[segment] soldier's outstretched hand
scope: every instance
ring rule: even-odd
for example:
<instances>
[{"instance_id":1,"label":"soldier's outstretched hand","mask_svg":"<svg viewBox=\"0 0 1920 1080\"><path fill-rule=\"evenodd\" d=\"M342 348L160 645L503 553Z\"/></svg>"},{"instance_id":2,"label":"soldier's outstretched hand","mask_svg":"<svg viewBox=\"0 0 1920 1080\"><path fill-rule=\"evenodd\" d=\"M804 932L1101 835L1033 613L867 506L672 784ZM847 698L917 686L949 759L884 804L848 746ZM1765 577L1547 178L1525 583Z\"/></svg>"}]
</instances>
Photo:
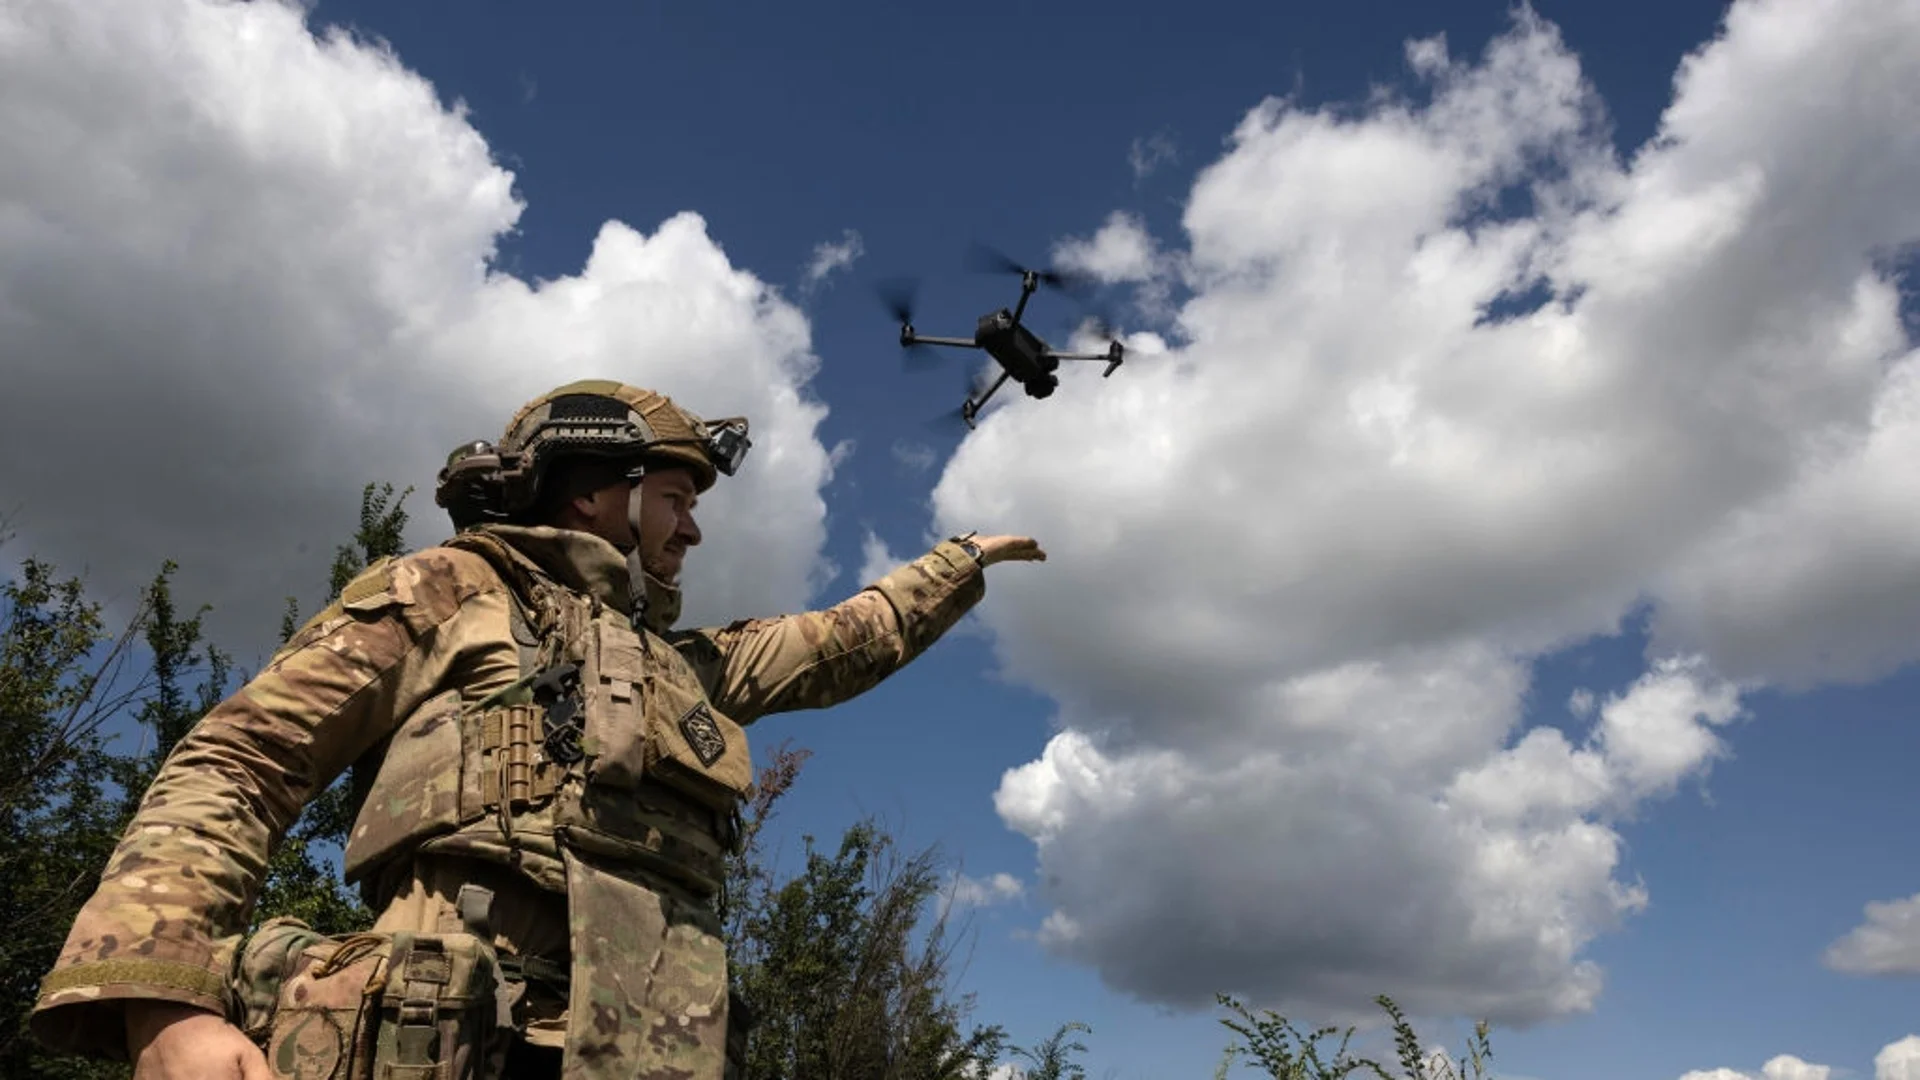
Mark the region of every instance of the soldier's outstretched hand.
<instances>
[{"instance_id":1,"label":"soldier's outstretched hand","mask_svg":"<svg viewBox=\"0 0 1920 1080\"><path fill-rule=\"evenodd\" d=\"M129 1005L127 1018L128 1048L135 1061L134 1080L273 1080L263 1052L243 1032L212 1012L167 1002L140 1002Z\"/></svg>"},{"instance_id":2,"label":"soldier's outstretched hand","mask_svg":"<svg viewBox=\"0 0 1920 1080\"><path fill-rule=\"evenodd\" d=\"M1046 561L1046 554L1032 537L1000 535L996 536L975 536L972 541L981 549L980 561L983 567L1006 561Z\"/></svg>"}]
</instances>

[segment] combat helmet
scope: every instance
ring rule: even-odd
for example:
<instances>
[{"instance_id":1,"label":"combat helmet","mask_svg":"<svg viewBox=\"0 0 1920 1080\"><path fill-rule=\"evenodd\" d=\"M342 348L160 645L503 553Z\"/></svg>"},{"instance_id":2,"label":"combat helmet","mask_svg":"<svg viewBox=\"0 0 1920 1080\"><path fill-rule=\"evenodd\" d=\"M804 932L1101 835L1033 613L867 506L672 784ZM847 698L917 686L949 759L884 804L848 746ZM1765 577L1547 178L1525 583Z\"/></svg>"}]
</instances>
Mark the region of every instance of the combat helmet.
<instances>
[{"instance_id":1,"label":"combat helmet","mask_svg":"<svg viewBox=\"0 0 1920 1080\"><path fill-rule=\"evenodd\" d=\"M637 471L649 461L687 467L701 493L711 487L719 474L733 475L750 445L747 420L737 417L709 422L660 393L609 380L582 380L557 388L525 404L508 423L499 443L471 442L453 450L438 478L435 503L447 509L457 530L490 521L512 521L534 506L554 462L570 457L592 457L633 464Z\"/></svg>"},{"instance_id":2,"label":"combat helmet","mask_svg":"<svg viewBox=\"0 0 1920 1080\"><path fill-rule=\"evenodd\" d=\"M699 492L709 489L721 474L733 476L750 446L747 421L739 416L708 422L661 394L610 380L584 380L558 387L523 406L508 424L498 444L471 442L454 450L438 478L435 499L461 531L486 523L515 521L537 504L543 481L557 461L583 456L628 465L627 475L635 484L627 507L632 536L642 536L640 479L649 463L687 467ZM644 605L640 553L637 546L628 553L632 620L639 626Z\"/></svg>"}]
</instances>

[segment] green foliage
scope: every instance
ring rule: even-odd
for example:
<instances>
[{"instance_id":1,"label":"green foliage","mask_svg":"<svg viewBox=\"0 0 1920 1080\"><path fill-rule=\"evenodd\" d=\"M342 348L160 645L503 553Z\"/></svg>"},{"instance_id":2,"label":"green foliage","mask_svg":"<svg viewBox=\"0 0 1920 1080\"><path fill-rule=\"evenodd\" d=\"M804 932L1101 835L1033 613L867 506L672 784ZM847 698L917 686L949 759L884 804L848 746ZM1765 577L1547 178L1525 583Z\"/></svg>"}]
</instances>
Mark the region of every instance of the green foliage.
<instances>
[{"instance_id":1,"label":"green foliage","mask_svg":"<svg viewBox=\"0 0 1920 1080\"><path fill-rule=\"evenodd\" d=\"M10 843L0 847L0 925L9 926L0 954L0 1076L37 1080L105 1080L129 1075L125 1065L49 1054L26 1034L25 1021L42 980L147 788L181 737L231 690L232 660L203 638L204 605L187 616L173 593L174 562L165 562L147 586L125 628L113 635L80 578L62 578L51 563L28 557L13 580L0 585L0 826ZM369 926L372 915L341 885L321 855L343 843L357 805L350 783L342 782L315 800L273 854L257 913L296 915L329 933ZM373 559L402 553L405 492L368 484L353 542L338 549L330 570L328 600ZM101 727L116 716L132 724L140 739L131 750L110 748ZM298 612L290 599L280 641L291 635Z\"/></svg>"},{"instance_id":2,"label":"green foliage","mask_svg":"<svg viewBox=\"0 0 1920 1080\"><path fill-rule=\"evenodd\" d=\"M1216 1000L1233 1015L1220 1022L1241 1038L1228 1047L1219 1073L1224 1077L1227 1066L1237 1057L1246 1057L1275 1080L1339 1080L1363 1068L1368 1063L1349 1057L1348 1046L1353 1031L1340 1032L1337 1028L1325 1027L1306 1033L1300 1032L1291 1022L1267 1009L1255 1016L1241 1003L1227 995L1219 995ZM1335 1035L1342 1036L1330 1059L1323 1058L1321 1043Z\"/></svg>"},{"instance_id":3,"label":"green foliage","mask_svg":"<svg viewBox=\"0 0 1920 1080\"><path fill-rule=\"evenodd\" d=\"M51 968L73 917L93 887L120 833L121 803L103 782L114 759L107 752L98 727L135 692L112 687L127 665L132 632L110 637L98 605L87 601L80 580L60 577L52 564L28 558L15 579L0 586L0 826L10 841L0 848L0 925L8 926L0 956L0 1075L41 1080L98 1080L127 1073L98 1062L46 1054L25 1033L25 1021L42 975Z\"/></svg>"},{"instance_id":4,"label":"green foliage","mask_svg":"<svg viewBox=\"0 0 1920 1080\"><path fill-rule=\"evenodd\" d=\"M758 1080L828 1076L850 1080L929 1080L981 1076L999 1059L1005 1032L997 1026L962 1028L972 1007L972 996L950 997L948 986L951 951L944 912L924 929L919 923L939 889L942 867L933 849L902 855L891 838L869 820L849 827L833 855L818 851L807 836L804 870L777 887L766 868L759 838L776 799L790 786L805 755L780 748L763 772L747 811L745 850L730 874L727 917L733 985L757 1018L748 1045L748 1075Z\"/></svg>"},{"instance_id":5,"label":"green foliage","mask_svg":"<svg viewBox=\"0 0 1920 1080\"><path fill-rule=\"evenodd\" d=\"M0 983L9 1009L0 1036L0 1075L75 1078L124 1075L116 1065L46 1055L24 1035L24 1021L42 975L51 968L73 918L89 895L145 789L176 742L222 694L230 666L225 656L202 641L200 613L182 619L174 602L171 579L177 567L168 561L142 591L137 609L122 633L109 637L98 605L88 601L79 578L60 579L50 563L28 558L17 579L0 587L0 771L11 780L0 788L0 826L16 841L0 852L0 920L13 929L0 949ZM141 732L142 746L130 753L110 753L100 728L114 716L127 716ZM133 668L134 642L143 641L150 656L145 669Z\"/></svg>"},{"instance_id":6,"label":"green foliage","mask_svg":"<svg viewBox=\"0 0 1920 1080\"><path fill-rule=\"evenodd\" d=\"M1489 1037L1490 1027L1484 1019L1476 1024L1473 1035L1468 1041L1467 1053L1457 1060L1449 1060L1442 1052L1424 1056L1420 1051L1418 1040L1402 1011L1390 997L1382 995L1374 999L1392 1019L1398 1060L1408 1080L1482 1080L1486 1076L1487 1062L1492 1056ZM1375 1071L1385 1078L1385 1073L1376 1066Z\"/></svg>"},{"instance_id":7,"label":"green foliage","mask_svg":"<svg viewBox=\"0 0 1920 1080\"><path fill-rule=\"evenodd\" d=\"M140 752L114 758L109 769L121 794L123 819L131 816L168 755L196 721L225 695L231 669L231 659L203 639L202 622L208 606L202 605L191 618L180 618L173 595L172 578L178 566L168 560L142 593L143 606L131 625L140 630L151 659L141 684L142 699L133 717L147 743ZM198 671L198 685L190 692L184 681Z\"/></svg>"},{"instance_id":8,"label":"green foliage","mask_svg":"<svg viewBox=\"0 0 1920 1080\"><path fill-rule=\"evenodd\" d=\"M1355 1028L1322 1027L1306 1034L1272 1010L1262 1010L1257 1016L1230 995L1217 995L1217 1002L1231 1014L1219 1021L1239 1038L1228 1046L1215 1078L1223 1080L1236 1059L1244 1058L1274 1080L1338 1080L1363 1071L1379 1080L1486 1080L1486 1061L1492 1057L1486 1022L1478 1023L1465 1055L1456 1064L1443 1053L1422 1054L1418 1036L1395 1001L1383 994L1375 999L1390 1018L1400 1075L1396 1075L1374 1059L1352 1056L1348 1050ZM1337 1035L1340 1040L1329 1057L1321 1045Z\"/></svg>"},{"instance_id":9,"label":"green foliage","mask_svg":"<svg viewBox=\"0 0 1920 1080\"><path fill-rule=\"evenodd\" d=\"M1072 1053L1086 1053L1086 1046L1077 1040L1067 1041L1074 1032L1091 1033L1091 1027L1078 1021L1070 1021L1063 1024L1047 1039L1032 1048L1013 1047L1011 1052L1033 1063L1033 1068L1021 1071L1022 1080L1084 1080L1085 1072L1082 1066L1071 1060Z\"/></svg>"},{"instance_id":10,"label":"green foliage","mask_svg":"<svg viewBox=\"0 0 1920 1080\"><path fill-rule=\"evenodd\" d=\"M403 535L408 519L403 503L413 489L409 487L396 498L392 484L368 484L363 489L358 527L351 542L337 548L331 570L327 598L329 602L338 597L347 584L372 562L384 557L395 557L405 552Z\"/></svg>"}]
</instances>

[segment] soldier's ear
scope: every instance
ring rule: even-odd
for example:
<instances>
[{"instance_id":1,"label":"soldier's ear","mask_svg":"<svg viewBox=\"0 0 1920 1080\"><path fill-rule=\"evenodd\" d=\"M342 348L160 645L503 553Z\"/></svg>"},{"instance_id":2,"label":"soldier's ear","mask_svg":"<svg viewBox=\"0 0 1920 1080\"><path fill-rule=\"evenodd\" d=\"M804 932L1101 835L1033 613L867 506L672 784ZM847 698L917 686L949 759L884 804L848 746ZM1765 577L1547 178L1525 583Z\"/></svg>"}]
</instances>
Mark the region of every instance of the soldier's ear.
<instances>
[{"instance_id":1,"label":"soldier's ear","mask_svg":"<svg viewBox=\"0 0 1920 1080\"><path fill-rule=\"evenodd\" d=\"M570 501L570 506L574 514L582 521L597 521L616 509L624 515L629 486L622 481L597 487L592 490L575 495Z\"/></svg>"}]
</instances>

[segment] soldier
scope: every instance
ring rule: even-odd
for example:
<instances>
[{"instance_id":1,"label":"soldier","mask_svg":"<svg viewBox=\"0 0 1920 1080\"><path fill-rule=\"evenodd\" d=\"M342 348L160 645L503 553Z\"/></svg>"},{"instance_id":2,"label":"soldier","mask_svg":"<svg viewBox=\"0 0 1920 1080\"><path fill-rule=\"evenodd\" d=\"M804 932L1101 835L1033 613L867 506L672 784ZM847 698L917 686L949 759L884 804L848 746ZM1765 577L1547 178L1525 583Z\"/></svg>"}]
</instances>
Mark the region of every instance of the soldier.
<instances>
[{"instance_id":1,"label":"soldier","mask_svg":"<svg viewBox=\"0 0 1920 1080\"><path fill-rule=\"evenodd\" d=\"M40 990L31 1028L51 1046L135 1060L137 1080L257 1080L277 1076L409 1076L721 1077L731 1011L716 898L752 769L743 726L768 713L830 706L866 691L926 649L983 596L986 565L1046 557L1028 537L953 538L825 611L676 631L680 562L701 537L692 513L700 494L739 465L748 445L744 419L708 423L656 393L597 379L562 386L519 410L496 449L480 443L448 463L436 495L459 529L445 544L371 566L281 648L262 672L196 724L158 775ZM280 926L241 942L271 849L308 800L353 764L372 779L344 855L345 869L379 915L372 934L336 943ZM450 1015L489 1017L512 1032L468 1056L446 1032ZM448 987L496 970L489 1002ZM283 940L308 949L305 968L275 966ZM448 956L461 940L485 943L469 966ZM387 958L383 976L353 975L375 955ZM289 1034L287 1010L312 1009ZM351 994L327 988L352 974Z\"/></svg>"}]
</instances>

